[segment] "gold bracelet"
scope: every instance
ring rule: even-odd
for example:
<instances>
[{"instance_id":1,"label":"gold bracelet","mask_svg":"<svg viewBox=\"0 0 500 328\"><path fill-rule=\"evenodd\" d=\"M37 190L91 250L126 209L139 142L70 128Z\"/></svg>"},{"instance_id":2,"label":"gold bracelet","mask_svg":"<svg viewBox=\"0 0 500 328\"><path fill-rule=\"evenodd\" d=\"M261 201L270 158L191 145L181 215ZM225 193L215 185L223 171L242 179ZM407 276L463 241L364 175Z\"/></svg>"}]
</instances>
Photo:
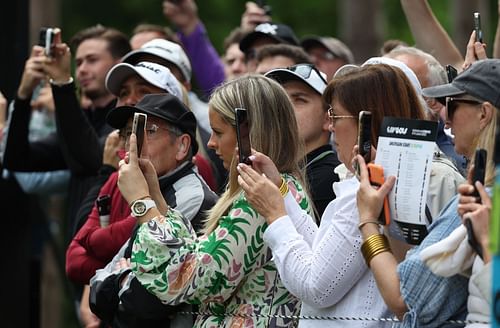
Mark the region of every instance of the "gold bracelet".
<instances>
[{"instance_id":1,"label":"gold bracelet","mask_svg":"<svg viewBox=\"0 0 500 328\"><path fill-rule=\"evenodd\" d=\"M280 193L282 197L285 197L289 190L288 185L285 179L282 176L282 182L279 188Z\"/></svg>"},{"instance_id":2,"label":"gold bracelet","mask_svg":"<svg viewBox=\"0 0 500 328\"><path fill-rule=\"evenodd\" d=\"M380 224L379 221L375 220L367 220L369 221L364 221L359 223L358 225L358 229L361 230L362 227L367 224L374 224L378 225L379 229L380 228Z\"/></svg>"},{"instance_id":3,"label":"gold bracelet","mask_svg":"<svg viewBox=\"0 0 500 328\"><path fill-rule=\"evenodd\" d=\"M361 247L361 251L366 263L369 268L370 266L370 262L375 256L384 252L391 252L390 246L386 236L382 234L373 234L366 239L363 243Z\"/></svg>"}]
</instances>

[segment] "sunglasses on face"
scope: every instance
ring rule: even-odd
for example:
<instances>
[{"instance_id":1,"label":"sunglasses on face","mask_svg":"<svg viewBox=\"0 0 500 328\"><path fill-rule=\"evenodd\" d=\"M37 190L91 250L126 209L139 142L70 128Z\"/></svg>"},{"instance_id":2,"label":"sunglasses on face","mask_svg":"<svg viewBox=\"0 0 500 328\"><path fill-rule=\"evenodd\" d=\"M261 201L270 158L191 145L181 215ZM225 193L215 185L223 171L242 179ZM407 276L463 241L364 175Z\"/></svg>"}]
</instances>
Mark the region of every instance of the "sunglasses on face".
<instances>
[{"instance_id":1,"label":"sunglasses on face","mask_svg":"<svg viewBox=\"0 0 500 328\"><path fill-rule=\"evenodd\" d=\"M462 104L466 104L473 105L477 106L483 104L480 100L464 98L447 97L446 100L446 116L448 120L451 120L458 107Z\"/></svg>"}]
</instances>

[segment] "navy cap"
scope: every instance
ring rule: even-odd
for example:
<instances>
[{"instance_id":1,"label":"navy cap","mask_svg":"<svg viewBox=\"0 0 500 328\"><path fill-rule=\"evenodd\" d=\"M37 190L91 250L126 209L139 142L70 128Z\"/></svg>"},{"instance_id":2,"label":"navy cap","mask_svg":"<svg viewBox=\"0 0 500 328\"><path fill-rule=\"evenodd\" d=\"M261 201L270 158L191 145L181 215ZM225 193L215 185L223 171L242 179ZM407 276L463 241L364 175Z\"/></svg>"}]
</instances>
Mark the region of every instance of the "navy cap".
<instances>
[{"instance_id":1,"label":"navy cap","mask_svg":"<svg viewBox=\"0 0 500 328\"><path fill-rule=\"evenodd\" d=\"M292 29L288 26L283 24L267 23L262 23L255 27L254 31L248 34L240 41L239 46L241 51L245 53L252 45L257 39L264 37L269 37L273 39L278 43L282 43L294 45L299 47L299 41L295 35Z\"/></svg>"},{"instance_id":2,"label":"navy cap","mask_svg":"<svg viewBox=\"0 0 500 328\"><path fill-rule=\"evenodd\" d=\"M136 112L143 113L157 117L166 121L173 126L178 127L181 131L190 135L194 155L198 149L198 145L196 139L196 131L197 123L194 115L175 95L164 93L166 94L150 94L146 95L134 106L121 106L115 108L109 112L106 118L108 124L115 128L119 129L124 127L129 119Z\"/></svg>"}]
</instances>

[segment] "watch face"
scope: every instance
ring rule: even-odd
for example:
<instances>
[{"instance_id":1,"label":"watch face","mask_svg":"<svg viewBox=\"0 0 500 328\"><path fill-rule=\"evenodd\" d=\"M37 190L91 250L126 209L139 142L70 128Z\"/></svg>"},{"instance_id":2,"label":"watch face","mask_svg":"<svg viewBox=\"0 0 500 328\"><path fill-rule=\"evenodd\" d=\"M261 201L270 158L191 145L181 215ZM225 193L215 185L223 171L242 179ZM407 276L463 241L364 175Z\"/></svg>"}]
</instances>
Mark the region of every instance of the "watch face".
<instances>
[{"instance_id":1,"label":"watch face","mask_svg":"<svg viewBox=\"0 0 500 328\"><path fill-rule=\"evenodd\" d=\"M156 206L154 201L150 199L145 199L147 200L138 200L133 203L131 207L132 215L136 217L140 217L144 215L151 208Z\"/></svg>"},{"instance_id":2,"label":"watch face","mask_svg":"<svg viewBox=\"0 0 500 328\"><path fill-rule=\"evenodd\" d=\"M136 202L138 203L134 204L134 209L136 213L137 214L141 215L142 214L146 211L146 205L142 202Z\"/></svg>"}]
</instances>

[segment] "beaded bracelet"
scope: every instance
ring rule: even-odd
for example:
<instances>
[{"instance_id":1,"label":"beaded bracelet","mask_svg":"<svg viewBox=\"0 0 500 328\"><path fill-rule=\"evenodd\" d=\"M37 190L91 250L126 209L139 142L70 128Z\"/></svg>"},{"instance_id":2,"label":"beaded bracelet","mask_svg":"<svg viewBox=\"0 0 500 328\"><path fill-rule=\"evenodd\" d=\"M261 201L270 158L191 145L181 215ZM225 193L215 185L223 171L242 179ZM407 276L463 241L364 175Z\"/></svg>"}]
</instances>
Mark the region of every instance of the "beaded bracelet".
<instances>
[{"instance_id":1,"label":"beaded bracelet","mask_svg":"<svg viewBox=\"0 0 500 328\"><path fill-rule=\"evenodd\" d=\"M390 246L386 236L382 234L373 234L367 238L361 247L361 251L366 263L368 267L370 267L370 263L373 258L377 255L384 252L391 252Z\"/></svg>"},{"instance_id":2,"label":"beaded bracelet","mask_svg":"<svg viewBox=\"0 0 500 328\"><path fill-rule=\"evenodd\" d=\"M281 178L282 180L281 184L279 188L280 193L282 197L285 197L289 190L288 185L284 178Z\"/></svg>"}]
</instances>

